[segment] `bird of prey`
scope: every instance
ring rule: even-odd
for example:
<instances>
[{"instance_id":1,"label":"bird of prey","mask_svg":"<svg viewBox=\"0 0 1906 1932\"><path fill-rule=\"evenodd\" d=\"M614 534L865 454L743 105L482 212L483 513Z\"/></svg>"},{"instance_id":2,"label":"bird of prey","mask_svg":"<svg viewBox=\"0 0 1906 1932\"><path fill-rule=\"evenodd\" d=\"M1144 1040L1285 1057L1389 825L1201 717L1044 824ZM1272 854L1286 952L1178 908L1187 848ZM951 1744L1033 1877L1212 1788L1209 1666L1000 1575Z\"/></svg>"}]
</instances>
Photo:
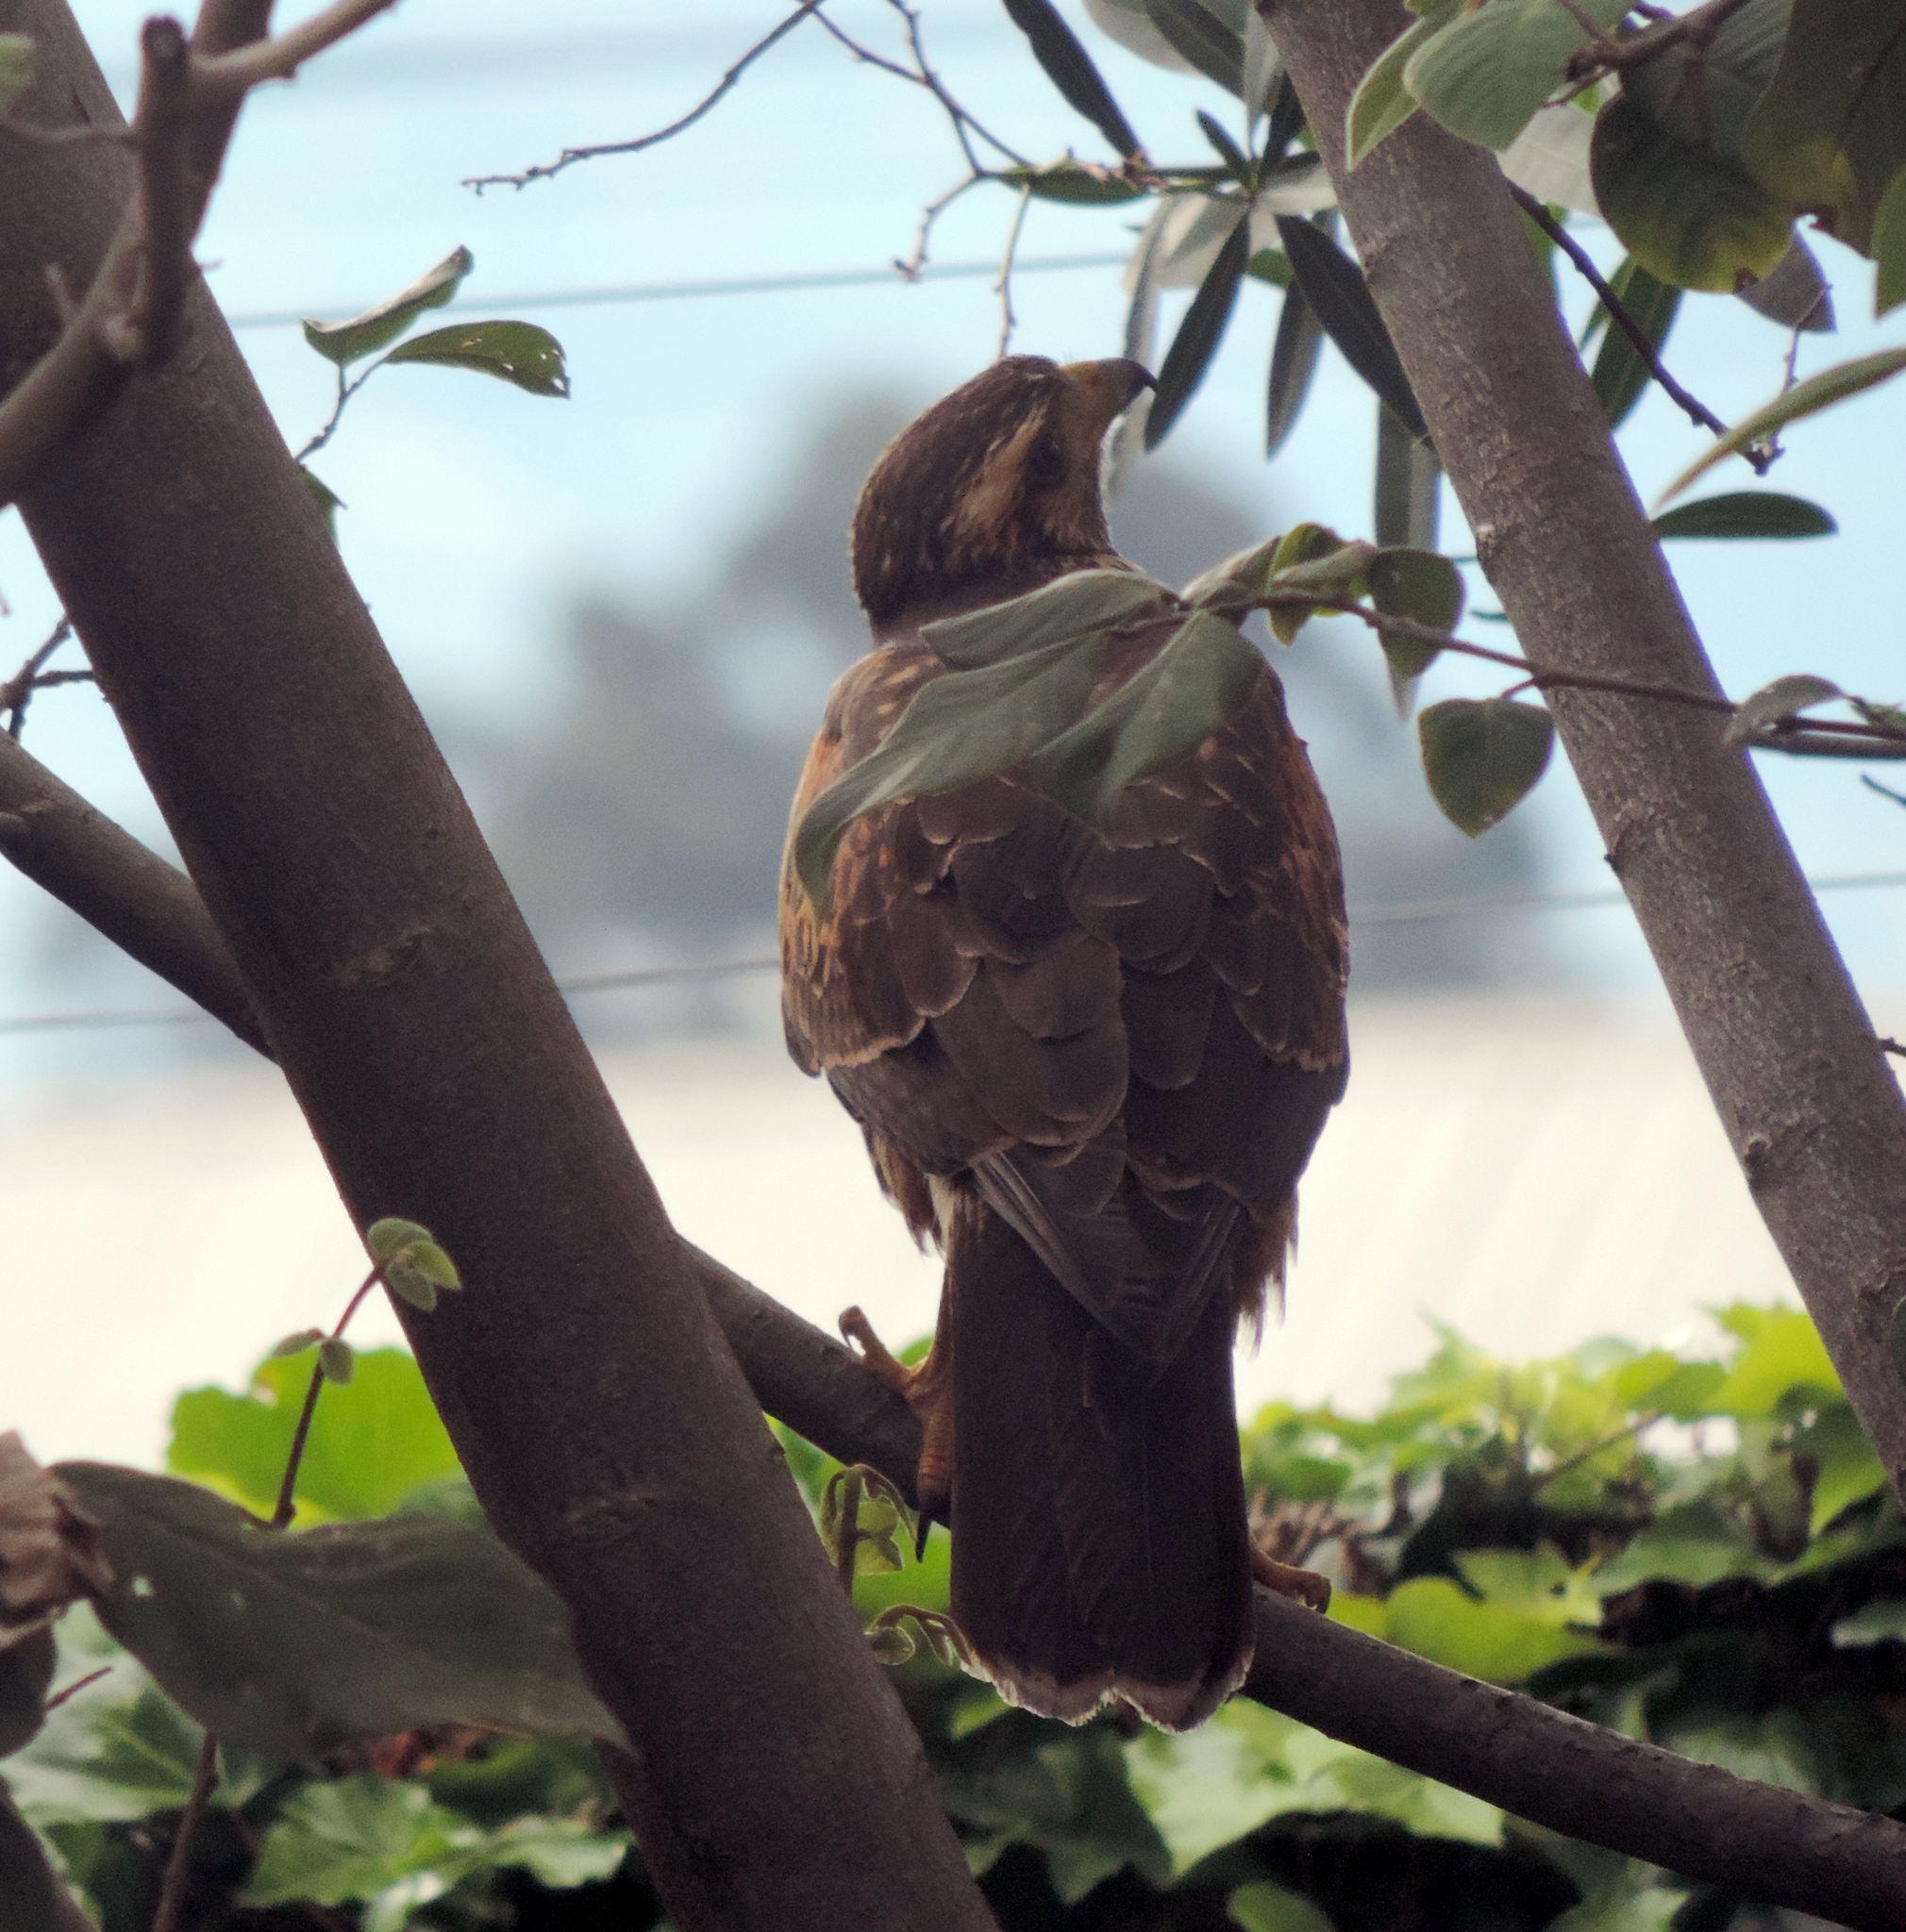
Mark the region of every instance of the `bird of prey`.
<instances>
[{"instance_id":1,"label":"bird of prey","mask_svg":"<svg viewBox=\"0 0 1906 1932\"><path fill-rule=\"evenodd\" d=\"M1249 1538L1231 1379L1239 1320L1257 1323L1295 1233L1295 1186L1345 1081L1347 946L1339 856L1328 808L1267 664L1242 710L1179 761L1116 792L1100 824L1083 824L1041 791L1023 765L944 794L898 799L858 819L840 843L825 908L802 887L791 831L779 908L784 1024L793 1058L828 1083L863 1130L878 1178L914 1233L945 1251L945 1284L931 1355L902 1370L852 1309L842 1324L923 1418L920 1504L952 1530L952 1613L985 1674L1010 1701L1073 1723L1119 1699L1167 1730L1199 1724L1243 1681L1253 1651L1252 1574L1297 1591L1321 1582L1259 1559ZM1021 356L1002 360L926 411L880 457L853 514L851 567L874 646L834 687L793 806L794 828L816 795L876 747L923 685L946 672L921 626L1020 594L1080 569L1132 568L1113 551L1100 495L1100 447L1108 428L1153 378L1126 358L1067 364ZM1095 695L1101 698L1161 650L1175 627L1167 619L1109 641Z\"/></svg>"}]
</instances>

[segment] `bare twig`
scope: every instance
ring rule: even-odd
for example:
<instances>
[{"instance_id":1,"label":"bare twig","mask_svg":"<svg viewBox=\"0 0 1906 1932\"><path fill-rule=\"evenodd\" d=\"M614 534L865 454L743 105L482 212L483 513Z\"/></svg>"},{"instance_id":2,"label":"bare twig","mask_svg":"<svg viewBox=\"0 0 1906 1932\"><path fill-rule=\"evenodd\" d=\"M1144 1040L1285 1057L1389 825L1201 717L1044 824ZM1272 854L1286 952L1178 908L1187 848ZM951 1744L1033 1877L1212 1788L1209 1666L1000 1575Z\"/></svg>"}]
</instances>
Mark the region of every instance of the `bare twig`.
<instances>
[{"instance_id":1,"label":"bare twig","mask_svg":"<svg viewBox=\"0 0 1906 1932\"><path fill-rule=\"evenodd\" d=\"M111 1674L113 1666L109 1664L101 1666L78 1678L59 1691L47 1698L42 1707L42 1717L59 1707L85 1689Z\"/></svg>"},{"instance_id":2,"label":"bare twig","mask_svg":"<svg viewBox=\"0 0 1906 1932\"><path fill-rule=\"evenodd\" d=\"M1012 295L1012 277L1013 265L1030 200L1029 187L1020 192L1004 246L995 291L1000 299L1001 319L996 357L1002 360L1009 352L1015 323Z\"/></svg>"},{"instance_id":3,"label":"bare twig","mask_svg":"<svg viewBox=\"0 0 1906 1932\"><path fill-rule=\"evenodd\" d=\"M1600 273L1589 256L1539 199L1512 183L1509 189L1518 206L1560 247L1597 293L1612 323L1623 330L1663 390L1697 425L1722 437L1729 427L1675 380L1662 360L1656 347ZM1765 474L1773 459L1771 453L1749 448L1741 453L1760 475Z\"/></svg>"},{"instance_id":4,"label":"bare twig","mask_svg":"<svg viewBox=\"0 0 1906 1932\"><path fill-rule=\"evenodd\" d=\"M142 81L136 118L144 245L142 252L142 342L131 342L129 359L140 359L148 367L161 366L171 354L188 279L192 231L196 224L184 176L192 109L191 54L177 21L162 16L147 20L142 33Z\"/></svg>"},{"instance_id":5,"label":"bare twig","mask_svg":"<svg viewBox=\"0 0 1906 1932\"><path fill-rule=\"evenodd\" d=\"M70 620L62 615L48 638L27 659L14 677L0 685L0 709L8 712L7 732L17 743L21 736L25 712L33 691L53 680L42 673L42 667L73 634Z\"/></svg>"},{"instance_id":6,"label":"bare twig","mask_svg":"<svg viewBox=\"0 0 1906 1932\"><path fill-rule=\"evenodd\" d=\"M275 79L291 80L303 64L397 4L397 0L333 0L333 4L297 27L272 39L259 41L230 52L210 56L194 55L192 65L193 93L200 99L238 97L259 84Z\"/></svg>"},{"instance_id":7,"label":"bare twig","mask_svg":"<svg viewBox=\"0 0 1906 1932\"><path fill-rule=\"evenodd\" d=\"M343 367L338 370L338 392L332 412L324 425L296 452L294 459L302 465L306 458L327 444L338 426L346 405L381 364L381 359L371 363L355 378L347 381Z\"/></svg>"},{"instance_id":8,"label":"bare twig","mask_svg":"<svg viewBox=\"0 0 1906 1932\"><path fill-rule=\"evenodd\" d=\"M928 261L928 247L933 228L945 209L973 188L997 176L973 173L924 207L916 229L913 250L906 260L896 258L893 265L902 276L910 281L918 279Z\"/></svg>"},{"instance_id":9,"label":"bare twig","mask_svg":"<svg viewBox=\"0 0 1906 1932\"><path fill-rule=\"evenodd\" d=\"M203 1739L194 1782L168 1857L159 1903L151 1932L176 1932L190 1874L192 1849L216 1781L218 1740L209 1729Z\"/></svg>"},{"instance_id":10,"label":"bare twig","mask_svg":"<svg viewBox=\"0 0 1906 1932\"><path fill-rule=\"evenodd\" d=\"M605 157L638 153L670 140L696 124L726 97L754 62L811 16L817 15L822 0L802 0L798 7L730 65L715 87L687 113L656 131L628 141L563 149L553 163L536 164L520 173L466 177L461 184L480 193L488 187L507 185L520 189L534 181L552 178L577 162Z\"/></svg>"},{"instance_id":11,"label":"bare twig","mask_svg":"<svg viewBox=\"0 0 1906 1932\"><path fill-rule=\"evenodd\" d=\"M1906 1046L1890 1037L1878 1037L1877 1042L1885 1053L1906 1058Z\"/></svg>"},{"instance_id":12,"label":"bare twig","mask_svg":"<svg viewBox=\"0 0 1906 1932\"><path fill-rule=\"evenodd\" d=\"M1882 784L1866 774L1863 774L1862 783L1869 789L1906 808L1906 794L1896 791Z\"/></svg>"}]
</instances>

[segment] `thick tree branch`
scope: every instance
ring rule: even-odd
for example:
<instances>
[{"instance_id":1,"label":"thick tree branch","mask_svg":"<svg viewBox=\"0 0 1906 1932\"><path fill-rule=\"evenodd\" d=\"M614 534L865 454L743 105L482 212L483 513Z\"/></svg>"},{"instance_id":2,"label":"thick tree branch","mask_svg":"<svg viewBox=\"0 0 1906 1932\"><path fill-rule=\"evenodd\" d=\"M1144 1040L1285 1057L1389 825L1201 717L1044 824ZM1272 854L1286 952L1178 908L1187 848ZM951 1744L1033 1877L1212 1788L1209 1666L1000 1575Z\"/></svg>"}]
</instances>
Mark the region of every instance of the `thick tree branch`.
<instances>
[{"instance_id":1,"label":"thick tree branch","mask_svg":"<svg viewBox=\"0 0 1906 1932\"><path fill-rule=\"evenodd\" d=\"M1906 1290L1906 1106L1748 759L1692 709L1594 691L1553 690L1555 722L1754 1197L1896 1488L1906 1489L1906 1391L1887 1349L1888 1321ZM1393 0L1274 0L1265 14L1317 138L1366 274L1474 533L1480 561L1530 658L1544 669L1720 693L1522 229L1496 160L1417 114L1350 173L1344 165L1344 117L1356 82L1411 19Z\"/></svg>"},{"instance_id":2,"label":"thick tree branch","mask_svg":"<svg viewBox=\"0 0 1906 1932\"><path fill-rule=\"evenodd\" d=\"M54 448L20 494L25 522L359 1226L393 1212L424 1221L456 1257L469 1291L427 1316L403 1310L422 1370L492 1522L568 1602L585 1668L638 1747L610 1759L618 1792L677 1925L701 1928L979 1928L989 1922L911 1727L834 1582L811 1522L580 1039L215 309L194 277L184 312L194 352L142 375ZM12 151L0 223L0 375L19 378L46 334L45 263L85 287L110 248L136 164L120 150L92 144ZM32 35L39 75L25 109L43 125L113 123L112 101L60 0L0 0L0 26Z\"/></svg>"},{"instance_id":3,"label":"thick tree branch","mask_svg":"<svg viewBox=\"0 0 1906 1932\"><path fill-rule=\"evenodd\" d=\"M1258 1597L1258 1654L1244 1694L1337 1738L1555 1829L1754 1897L1822 1914L1854 1928L1892 1928L1906 1921L1906 1829L1889 1820L1745 1780L1564 1714L1529 1697L1478 1683L1261 1591ZM920 1427L904 1400L865 1371L851 1351L697 1248L683 1244L704 1296L760 1406L844 1463L868 1463L913 1499ZM179 949L204 946L201 978L230 970L221 941L202 913Z\"/></svg>"}]
</instances>

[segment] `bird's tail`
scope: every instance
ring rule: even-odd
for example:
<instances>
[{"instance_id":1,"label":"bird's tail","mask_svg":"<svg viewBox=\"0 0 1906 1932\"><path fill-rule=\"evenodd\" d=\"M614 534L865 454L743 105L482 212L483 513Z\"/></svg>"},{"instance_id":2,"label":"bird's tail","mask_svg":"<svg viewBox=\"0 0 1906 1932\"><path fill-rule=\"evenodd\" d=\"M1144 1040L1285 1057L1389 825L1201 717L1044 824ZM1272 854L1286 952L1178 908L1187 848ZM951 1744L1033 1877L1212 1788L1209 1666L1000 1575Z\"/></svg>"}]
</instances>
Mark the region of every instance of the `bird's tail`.
<instances>
[{"instance_id":1,"label":"bird's tail","mask_svg":"<svg viewBox=\"0 0 1906 1932\"><path fill-rule=\"evenodd\" d=\"M1114 1696L1167 1730L1201 1723L1243 1680L1252 1657L1251 1583L1231 1369L1233 1314L1228 1295L1217 1292L1171 1366L1159 1373L1101 1328L997 1214L970 1196L961 1206L947 1247L953 1391L952 1612L987 1674L1010 1700L1043 1714L1078 1723Z\"/></svg>"}]
</instances>

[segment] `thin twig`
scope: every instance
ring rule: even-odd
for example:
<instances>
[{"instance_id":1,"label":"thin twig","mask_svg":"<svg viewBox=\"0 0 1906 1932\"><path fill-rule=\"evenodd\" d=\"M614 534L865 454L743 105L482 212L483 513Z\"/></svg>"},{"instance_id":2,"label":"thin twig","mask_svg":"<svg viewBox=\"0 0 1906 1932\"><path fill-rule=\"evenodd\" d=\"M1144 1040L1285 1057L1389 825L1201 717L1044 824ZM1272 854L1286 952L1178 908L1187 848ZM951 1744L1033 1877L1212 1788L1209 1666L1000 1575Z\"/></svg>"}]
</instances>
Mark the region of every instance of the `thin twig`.
<instances>
[{"instance_id":1,"label":"thin twig","mask_svg":"<svg viewBox=\"0 0 1906 1932\"><path fill-rule=\"evenodd\" d=\"M0 686L0 709L8 712L7 732L16 742L20 739L26 708L33 691L50 680L42 675L42 667L73 633L72 622L63 613L49 637L31 655L15 676Z\"/></svg>"},{"instance_id":2,"label":"thin twig","mask_svg":"<svg viewBox=\"0 0 1906 1932\"><path fill-rule=\"evenodd\" d=\"M488 186L510 185L519 190L534 181L552 178L577 162L609 156L638 153L670 140L699 122L730 92L751 65L803 22L817 12L822 0L803 0L792 12L730 65L713 90L684 115L652 133L623 142L563 149L553 163L536 164L520 173L465 177L461 184L481 194Z\"/></svg>"},{"instance_id":3,"label":"thin twig","mask_svg":"<svg viewBox=\"0 0 1906 1932\"><path fill-rule=\"evenodd\" d=\"M1613 324L1622 328L1662 389L1697 425L1721 437L1728 433L1728 425L1677 382L1664 364L1653 342L1600 273L1589 256L1539 199L1512 183L1509 190L1519 207L1560 247L1597 293ZM1749 449L1740 452L1760 475L1764 474L1774 458L1766 452Z\"/></svg>"},{"instance_id":4,"label":"thin twig","mask_svg":"<svg viewBox=\"0 0 1906 1932\"><path fill-rule=\"evenodd\" d=\"M1906 1058L1906 1045L1890 1037L1879 1037L1876 1041L1885 1053Z\"/></svg>"},{"instance_id":5,"label":"thin twig","mask_svg":"<svg viewBox=\"0 0 1906 1932\"><path fill-rule=\"evenodd\" d=\"M215 56L194 56L192 64L193 89L202 97L236 97L266 80L293 78L300 66L395 5L398 0L333 0L333 5L287 33Z\"/></svg>"},{"instance_id":6,"label":"thin twig","mask_svg":"<svg viewBox=\"0 0 1906 1932\"><path fill-rule=\"evenodd\" d=\"M86 1688L111 1674L113 1665L104 1665L82 1676L61 1690L46 1699L42 1708L42 1717L60 1707Z\"/></svg>"},{"instance_id":7,"label":"thin twig","mask_svg":"<svg viewBox=\"0 0 1906 1932\"><path fill-rule=\"evenodd\" d=\"M192 1848L216 1782L218 1740L209 1729L203 1738L194 1782L169 1855L151 1932L176 1932L190 1875Z\"/></svg>"},{"instance_id":8,"label":"thin twig","mask_svg":"<svg viewBox=\"0 0 1906 1932\"><path fill-rule=\"evenodd\" d=\"M1009 351L1015 324L1012 296L1012 269L1031 196L1029 186L1021 192L1006 239L995 291L1001 304L1001 322L996 359L1004 359Z\"/></svg>"},{"instance_id":9,"label":"thin twig","mask_svg":"<svg viewBox=\"0 0 1906 1932\"><path fill-rule=\"evenodd\" d=\"M302 464L308 457L326 446L339 425L343 412L350 400L382 363L382 358L369 365L359 376L347 382L343 366L338 369L338 393L332 412L323 427L295 454L294 460Z\"/></svg>"},{"instance_id":10,"label":"thin twig","mask_svg":"<svg viewBox=\"0 0 1906 1932\"><path fill-rule=\"evenodd\" d=\"M287 1528L295 1516L294 1491L324 1379L322 1354L315 1364L293 1437L271 1524L274 1528ZM339 1341L362 1302L382 1277L382 1262L374 1267L352 1297L328 1339Z\"/></svg>"},{"instance_id":11,"label":"thin twig","mask_svg":"<svg viewBox=\"0 0 1906 1932\"><path fill-rule=\"evenodd\" d=\"M1868 774L1862 774L1862 782L1864 786L1901 806L1906 808L1906 794L1897 791L1874 779Z\"/></svg>"},{"instance_id":12,"label":"thin twig","mask_svg":"<svg viewBox=\"0 0 1906 1932\"><path fill-rule=\"evenodd\" d=\"M917 225L913 248L908 259L894 258L894 267L908 281L917 280L926 267L931 233L941 214L953 203L972 189L985 181L1000 178L996 175L980 174L969 175L924 207Z\"/></svg>"},{"instance_id":13,"label":"thin twig","mask_svg":"<svg viewBox=\"0 0 1906 1932\"><path fill-rule=\"evenodd\" d=\"M1567 76L1575 85L1659 58L1676 45L1685 44L1688 50L1688 73L1697 82L1711 45L1724 23L1746 5L1747 0L1712 0L1680 16L1645 8L1656 24L1624 38L1608 35L1574 0L1559 0L1593 37L1591 45L1578 50L1567 62ZM1705 101L1697 99L1697 118L1705 121ZM1677 93L1688 84L1685 77Z\"/></svg>"}]
</instances>

